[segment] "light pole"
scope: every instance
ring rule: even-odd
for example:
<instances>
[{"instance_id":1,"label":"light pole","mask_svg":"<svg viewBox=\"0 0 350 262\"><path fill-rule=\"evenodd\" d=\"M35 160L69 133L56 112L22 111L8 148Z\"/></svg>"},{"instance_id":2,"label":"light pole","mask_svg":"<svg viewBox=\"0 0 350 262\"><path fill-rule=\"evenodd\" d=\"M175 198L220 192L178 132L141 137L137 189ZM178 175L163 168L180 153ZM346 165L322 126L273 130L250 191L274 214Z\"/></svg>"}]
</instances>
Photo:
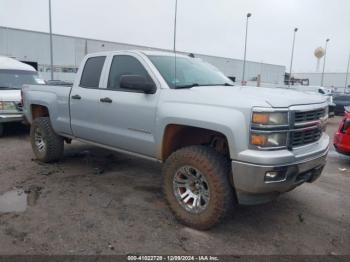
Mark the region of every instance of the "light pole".
<instances>
[{"instance_id":1,"label":"light pole","mask_svg":"<svg viewBox=\"0 0 350 262\"><path fill-rule=\"evenodd\" d=\"M326 62L327 50L328 42L331 40L328 38L326 39L325 48L325 54L324 58L323 69L321 79L321 87L323 87L324 81L324 75Z\"/></svg>"},{"instance_id":2,"label":"light pole","mask_svg":"<svg viewBox=\"0 0 350 262\"><path fill-rule=\"evenodd\" d=\"M178 2L179 1L175 0L175 6L174 21L174 30L173 45L173 50L176 55L176 45L177 29L177 16Z\"/></svg>"},{"instance_id":3,"label":"light pole","mask_svg":"<svg viewBox=\"0 0 350 262\"><path fill-rule=\"evenodd\" d=\"M346 93L348 86L348 78L350 66L350 52L349 55L346 74L345 86L344 93Z\"/></svg>"},{"instance_id":4,"label":"light pole","mask_svg":"<svg viewBox=\"0 0 350 262\"><path fill-rule=\"evenodd\" d=\"M289 88L291 85L292 71L293 61L294 55L294 51L295 43L296 33L298 30L298 28L296 28L294 29L293 38L292 48L291 57L290 67L289 80Z\"/></svg>"},{"instance_id":5,"label":"light pole","mask_svg":"<svg viewBox=\"0 0 350 262\"><path fill-rule=\"evenodd\" d=\"M174 22L174 34L173 43L174 61L174 72L175 86L176 88L177 65L176 48L177 29L177 18L178 6L178 2L179 1L175 0L175 5Z\"/></svg>"},{"instance_id":6,"label":"light pole","mask_svg":"<svg viewBox=\"0 0 350 262\"><path fill-rule=\"evenodd\" d=\"M50 43L50 65L51 71L50 69L51 75L51 80L55 79L54 78L54 74L53 69L54 71L53 64L53 48L52 31L52 25L51 8L51 0L49 0L49 27Z\"/></svg>"},{"instance_id":7,"label":"light pole","mask_svg":"<svg viewBox=\"0 0 350 262\"><path fill-rule=\"evenodd\" d=\"M248 25L249 19L252 15L251 13L247 13L246 18L246 25L245 40L244 57L243 66L242 81L241 80L242 85L245 85L245 75L246 59L247 44L248 30Z\"/></svg>"}]
</instances>

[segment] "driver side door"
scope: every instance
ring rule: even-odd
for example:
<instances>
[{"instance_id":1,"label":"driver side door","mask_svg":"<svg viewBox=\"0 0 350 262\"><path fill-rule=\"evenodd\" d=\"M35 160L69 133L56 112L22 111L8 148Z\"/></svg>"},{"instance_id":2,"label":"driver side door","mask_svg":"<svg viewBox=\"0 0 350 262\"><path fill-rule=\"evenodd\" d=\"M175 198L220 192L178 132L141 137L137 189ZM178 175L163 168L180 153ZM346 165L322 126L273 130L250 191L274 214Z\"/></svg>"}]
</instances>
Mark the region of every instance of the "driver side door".
<instances>
[{"instance_id":1,"label":"driver side door","mask_svg":"<svg viewBox=\"0 0 350 262\"><path fill-rule=\"evenodd\" d=\"M126 55L116 55L112 57L108 79L105 84L104 88L100 90L100 103L98 115L99 115L99 123L103 132L99 137L100 143L120 149L152 157L156 156L155 130L156 110L157 108L159 89L153 94L146 94L141 91L131 90L127 90L120 87L120 80L123 75L137 75L142 76L156 84L156 78L152 77L152 73L145 62L135 55Z\"/></svg>"}]
</instances>

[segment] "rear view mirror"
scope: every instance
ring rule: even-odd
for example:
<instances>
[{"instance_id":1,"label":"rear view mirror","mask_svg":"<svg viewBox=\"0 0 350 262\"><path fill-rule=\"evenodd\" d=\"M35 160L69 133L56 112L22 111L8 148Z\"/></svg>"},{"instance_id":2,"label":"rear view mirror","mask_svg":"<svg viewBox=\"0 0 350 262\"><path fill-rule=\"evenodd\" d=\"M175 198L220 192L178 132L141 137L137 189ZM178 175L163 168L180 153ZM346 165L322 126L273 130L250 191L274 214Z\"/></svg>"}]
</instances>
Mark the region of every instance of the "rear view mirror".
<instances>
[{"instance_id":1,"label":"rear view mirror","mask_svg":"<svg viewBox=\"0 0 350 262\"><path fill-rule=\"evenodd\" d=\"M137 91L141 91L147 94L154 94L156 91L156 87L154 83L148 80L143 76L139 75L122 75L120 81L120 87L124 89L134 90Z\"/></svg>"}]
</instances>

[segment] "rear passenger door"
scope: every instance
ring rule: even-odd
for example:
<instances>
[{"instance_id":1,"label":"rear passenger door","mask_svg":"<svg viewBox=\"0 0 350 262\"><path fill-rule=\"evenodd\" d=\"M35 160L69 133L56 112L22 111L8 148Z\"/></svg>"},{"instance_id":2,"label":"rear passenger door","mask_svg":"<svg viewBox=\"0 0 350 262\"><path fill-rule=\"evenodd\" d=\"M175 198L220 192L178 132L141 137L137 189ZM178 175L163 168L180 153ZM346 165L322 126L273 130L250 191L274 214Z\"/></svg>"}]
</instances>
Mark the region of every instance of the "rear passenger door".
<instances>
[{"instance_id":1,"label":"rear passenger door","mask_svg":"<svg viewBox=\"0 0 350 262\"><path fill-rule=\"evenodd\" d=\"M123 89L120 86L120 80L122 75L139 75L143 76L149 81L157 85L157 81L148 65L142 58L132 54L128 55L123 55L111 56L109 75L106 79L105 84L100 93L101 105L99 109L100 123L102 132L99 138L101 143L129 151L153 157L156 151L155 138L154 134L155 128L155 121L159 87L155 94L146 94L142 92Z\"/></svg>"},{"instance_id":2,"label":"rear passenger door","mask_svg":"<svg viewBox=\"0 0 350 262\"><path fill-rule=\"evenodd\" d=\"M75 84L72 90L70 100L71 126L74 136L85 140L94 141L100 134L100 129L98 113L98 109L100 105L99 95L100 91L99 87L103 81L102 73L105 65L106 56L97 56L93 57L87 58L81 73L77 75L78 79L80 76L80 82Z\"/></svg>"}]
</instances>

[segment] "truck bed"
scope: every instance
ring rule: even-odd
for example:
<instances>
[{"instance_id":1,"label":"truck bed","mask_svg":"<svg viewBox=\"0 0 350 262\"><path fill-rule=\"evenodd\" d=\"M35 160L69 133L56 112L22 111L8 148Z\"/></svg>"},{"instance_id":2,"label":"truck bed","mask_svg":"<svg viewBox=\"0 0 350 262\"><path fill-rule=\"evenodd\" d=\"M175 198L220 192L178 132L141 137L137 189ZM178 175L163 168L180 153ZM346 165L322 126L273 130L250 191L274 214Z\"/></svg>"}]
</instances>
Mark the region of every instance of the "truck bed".
<instances>
[{"instance_id":1,"label":"truck bed","mask_svg":"<svg viewBox=\"0 0 350 262\"><path fill-rule=\"evenodd\" d=\"M23 109L27 119L30 124L32 121L31 114L32 116L33 105L35 108L35 104L46 106L49 110L51 122L54 128L58 133L63 134L72 135L70 124L70 115L69 100L70 94L72 87L68 86L42 85L26 85L23 89L23 96L24 104ZM31 106L30 106L25 102L30 100Z\"/></svg>"}]
</instances>

